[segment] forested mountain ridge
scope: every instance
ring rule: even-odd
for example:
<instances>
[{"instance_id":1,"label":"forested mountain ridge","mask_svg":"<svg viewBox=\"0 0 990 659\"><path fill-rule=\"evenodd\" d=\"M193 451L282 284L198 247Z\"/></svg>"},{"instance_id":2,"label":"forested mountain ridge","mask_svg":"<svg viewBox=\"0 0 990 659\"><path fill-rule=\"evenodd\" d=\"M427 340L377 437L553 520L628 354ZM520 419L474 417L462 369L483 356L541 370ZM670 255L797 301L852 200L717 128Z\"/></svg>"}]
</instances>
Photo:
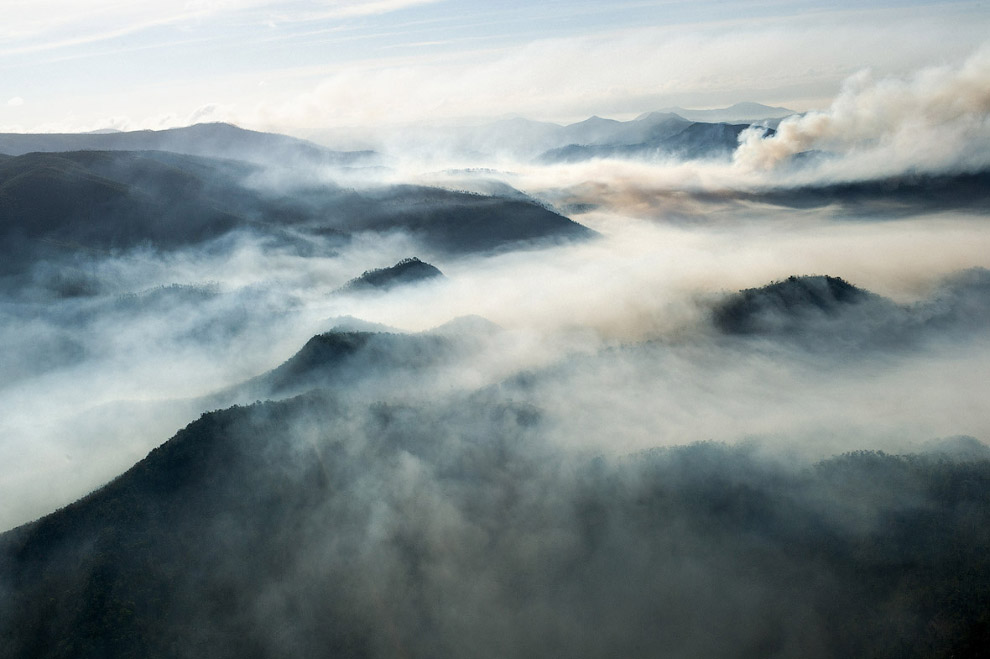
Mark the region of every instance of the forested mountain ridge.
<instances>
[{"instance_id":1,"label":"forested mountain ridge","mask_svg":"<svg viewBox=\"0 0 990 659\"><path fill-rule=\"evenodd\" d=\"M263 174L260 166L234 161L150 151L79 151L54 154L32 153L0 160L0 231L4 269L16 273L40 258L55 258L76 252L122 250L148 245L160 250L196 245L238 229L257 232L290 244L299 242L297 234L322 239L344 239L356 232L407 232L429 248L441 253L485 252L545 240L572 240L594 236L592 231L530 200L463 193L422 186L379 186L360 190L344 188L330 182L300 183L298 188L283 188L252 184L251 177Z\"/></svg>"},{"instance_id":2,"label":"forested mountain ridge","mask_svg":"<svg viewBox=\"0 0 990 659\"><path fill-rule=\"evenodd\" d=\"M766 462L749 448L700 444L637 454L622 460L578 458L575 463L552 461L539 439L540 413L487 395L421 407L375 404L363 410L341 409L331 396L313 395L207 413L109 485L71 506L0 536L2 657L241 656L361 657L390 655L399 646L407 656L462 656L468 650L492 657L563 651L574 656L658 656L693 656L702 651L738 657L785 656L977 657L990 634L984 618L990 574L990 461L982 457L955 457L953 444L928 455L896 456L867 452L847 454L804 470ZM683 574L716 569L719 578L706 586Z\"/></svg>"}]
</instances>

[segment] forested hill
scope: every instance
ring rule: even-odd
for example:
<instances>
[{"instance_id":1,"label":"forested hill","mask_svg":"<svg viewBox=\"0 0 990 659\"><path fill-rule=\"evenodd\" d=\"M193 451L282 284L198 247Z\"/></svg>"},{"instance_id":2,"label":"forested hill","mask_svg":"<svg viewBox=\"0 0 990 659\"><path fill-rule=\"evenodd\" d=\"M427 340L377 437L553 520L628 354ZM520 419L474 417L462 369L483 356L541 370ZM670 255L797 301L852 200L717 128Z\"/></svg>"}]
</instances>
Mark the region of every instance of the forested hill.
<instances>
[{"instance_id":1,"label":"forested hill","mask_svg":"<svg viewBox=\"0 0 990 659\"><path fill-rule=\"evenodd\" d=\"M144 247L167 250L196 245L238 229L254 231L288 244L312 246L304 238L345 240L356 232L407 233L433 253L456 254L511 249L543 241L575 240L594 236L594 232L530 200L464 193L422 186L370 186L356 190L325 181L276 186L255 183L266 170L248 163L154 151L80 151L60 153L32 153L0 160L0 254L5 272L17 272L39 259Z\"/></svg>"},{"instance_id":2,"label":"forested hill","mask_svg":"<svg viewBox=\"0 0 990 659\"><path fill-rule=\"evenodd\" d=\"M761 287L742 290L721 300L713 310L712 319L716 329L728 335L798 343L818 349L869 350L899 348L915 345L924 340L938 340L982 333L990 319L990 270L973 268L948 277L928 298L909 305L900 305L891 300L832 276L793 276Z\"/></svg>"},{"instance_id":3,"label":"forested hill","mask_svg":"<svg viewBox=\"0 0 990 659\"><path fill-rule=\"evenodd\" d=\"M488 393L439 404L344 407L324 393L207 413L106 487L53 514L0 536L0 657L357 657L402 656L747 657L979 657L990 640L990 534L990 463L984 446L965 438L913 456L852 452L807 468L764 459L754 447L698 444L612 459L557 455L541 442L542 412Z\"/></svg>"}]
</instances>

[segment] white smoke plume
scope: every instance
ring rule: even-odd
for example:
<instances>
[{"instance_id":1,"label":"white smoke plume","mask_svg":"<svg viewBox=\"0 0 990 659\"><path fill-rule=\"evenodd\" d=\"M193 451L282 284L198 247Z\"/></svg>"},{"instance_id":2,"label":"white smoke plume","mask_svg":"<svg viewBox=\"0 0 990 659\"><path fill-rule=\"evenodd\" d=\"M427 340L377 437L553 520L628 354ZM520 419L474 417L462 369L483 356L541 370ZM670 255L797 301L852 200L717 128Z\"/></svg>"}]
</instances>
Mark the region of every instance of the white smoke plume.
<instances>
[{"instance_id":1,"label":"white smoke plume","mask_svg":"<svg viewBox=\"0 0 990 659\"><path fill-rule=\"evenodd\" d=\"M814 151L842 157L841 167L830 168L835 177L848 180L866 175L875 177L910 172L962 172L978 170L990 163L990 48L985 46L959 65L925 68L908 77L875 79L868 70L849 79L838 96L827 110L792 117L781 122L775 135L763 140L761 130L754 129L742 134L734 164L743 169L770 170L801 153Z\"/></svg>"}]
</instances>

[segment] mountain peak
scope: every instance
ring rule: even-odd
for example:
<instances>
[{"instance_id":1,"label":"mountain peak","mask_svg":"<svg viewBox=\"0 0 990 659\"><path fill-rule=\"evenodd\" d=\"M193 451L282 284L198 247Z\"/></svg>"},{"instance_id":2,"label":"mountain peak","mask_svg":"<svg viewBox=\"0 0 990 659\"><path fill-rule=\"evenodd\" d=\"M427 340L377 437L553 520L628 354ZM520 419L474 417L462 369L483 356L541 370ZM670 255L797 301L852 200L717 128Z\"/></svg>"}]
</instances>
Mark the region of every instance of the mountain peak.
<instances>
[{"instance_id":1,"label":"mountain peak","mask_svg":"<svg viewBox=\"0 0 990 659\"><path fill-rule=\"evenodd\" d=\"M680 107L670 107L661 109L658 113L672 113L691 121L740 123L751 122L769 119L778 119L797 113L787 108L769 106L749 101L736 103L726 108L698 109L691 109Z\"/></svg>"},{"instance_id":2,"label":"mountain peak","mask_svg":"<svg viewBox=\"0 0 990 659\"><path fill-rule=\"evenodd\" d=\"M584 127L595 126L611 126L623 123L616 120L605 118L595 115L594 115L584 120L570 125L571 127L578 126Z\"/></svg>"},{"instance_id":3,"label":"mountain peak","mask_svg":"<svg viewBox=\"0 0 990 659\"><path fill-rule=\"evenodd\" d=\"M688 121L683 117L675 112L661 111L654 111L650 112L644 113L631 120L634 122L649 122L674 121Z\"/></svg>"},{"instance_id":4,"label":"mountain peak","mask_svg":"<svg viewBox=\"0 0 990 659\"><path fill-rule=\"evenodd\" d=\"M844 311L870 300L878 302L885 300L838 277L816 276L791 276L781 281L776 281L761 287L742 290L715 309L714 322L719 329L730 334L753 334L798 331L810 320L839 316Z\"/></svg>"},{"instance_id":5,"label":"mountain peak","mask_svg":"<svg viewBox=\"0 0 990 659\"><path fill-rule=\"evenodd\" d=\"M397 286L435 278L443 278L443 273L436 267L413 256L401 260L392 266L365 271L362 275L347 282L341 290L355 292L375 289L384 291Z\"/></svg>"}]
</instances>

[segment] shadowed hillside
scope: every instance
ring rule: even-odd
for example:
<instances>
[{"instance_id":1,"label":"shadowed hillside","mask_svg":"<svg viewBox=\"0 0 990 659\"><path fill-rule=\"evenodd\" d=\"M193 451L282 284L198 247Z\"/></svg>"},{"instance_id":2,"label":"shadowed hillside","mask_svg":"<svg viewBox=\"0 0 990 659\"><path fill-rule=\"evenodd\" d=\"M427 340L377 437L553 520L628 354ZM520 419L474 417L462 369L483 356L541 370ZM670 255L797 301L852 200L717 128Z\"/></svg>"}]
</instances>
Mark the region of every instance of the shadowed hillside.
<instances>
[{"instance_id":1,"label":"shadowed hillside","mask_svg":"<svg viewBox=\"0 0 990 659\"><path fill-rule=\"evenodd\" d=\"M671 128L656 135L647 135L641 142L616 142L600 144L572 144L545 152L538 158L544 163L578 162L596 158L670 159L728 158L738 145L739 134L751 124L704 123L700 122L690 123L685 124L662 124ZM767 129L766 134L771 135L774 131Z\"/></svg>"},{"instance_id":2,"label":"shadowed hillside","mask_svg":"<svg viewBox=\"0 0 990 659\"><path fill-rule=\"evenodd\" d=\"M579 657L725 656L742 657L978 657L990 638L986 615L990 585L990 463L985 446L957 455L952 444L923 455L848 454L805 468L765 460L753 448L705 444L648 452L617 460L555 457L540 441L541 412L488 394L419 407L376 404L361 409L340 407L332 396L316 395L205 414L109 485L71 506L0 537L0 657L223 657L531 656L557 654Z\"/></svg>"},{"instance_id":3,"label":"shadowed hillside","mask_svg":"<svg viewBox=\"0 0 990 659\"><path fill-rule=\"evenodd\" d=\"M833 206L857 217L893 218L949 209L964 209L984 213L990 203L990 171L945 174L917 174L843 183L827 183L797 187L782 187L758 193L728 193L737 198L799 209ZM817 155L809 154L806 159L813 162Z\"/></svg>"},{"instance_id":4,"label":"shadowed hillside","mask_svg":"<svg viewBox=\"0 0 990 659\"><path fill-rule=\"evenodd\" d=\"M232 399L285 398L206 413L107 485L59 511L0 535L0 657L429 657L852 657L979 657L990 640L990 448L969 436L937 441L903 455L857 450L817 462L779 453L759 441L691 443L609 456L572 447L584 433L608 433L621 424L639 424L660 446L677 407L689 404L688 419L698 426L750 385L762 383L762 361L749 358L725 381L726 360L755 356L746 342L699 344L711 357L710 370L691 373L678 366L678 346L649 342L587 352L491 382L472 379L473 357L486 345L501 359L498 327L469 317L420 335L338 330L315 336L281 366L225 395ZM795 335L872 346L892 328L919 337L985 329L988 272L976 269L953 276L927 300L902 307L835 277L794 277L729 297L715 314L724 332L771 342L774 369L793 359L814 365L807 380L794 379L794 389L818 383L825 364L839 377L839 362L788 345ZM156 290L118 305L160 304L177 295L209 298L215 290ZM465 387L444 368L461 370L476 384ZM641 398L617 410L613 393ZM676 375L671 381L647 380L651 371ZM779 413L774 402L752 414ZM735 429L745 408L728 414Z\"/></svg>"},{"instance_id":5,"label":"shadowed hillside","mask_svg":"<svg viewBox=\"0 0 990 659\"><path fill-rule=\"evenodd\" d=\"M388 332L335 330L312 337L297 353L273 370L235 387L216 399L221 404L226 400L248 400L286 397L317 388L331 389L339 396L377 397L408 386L410 393L418 388L426 392L434 380L439 378L437 370L452 366L455 359L471 355L479 349L478 341L467 334L448 334L440 328L434 332L407 334Z\"/></svg>"},{"instance_id":6,"label":"shadowed hillside","mask_svg":"<svg viewBox=\"0 0 990 659\"><path fill-rule=\"evenodd\" d=\"M717 308L714 315L716 326L727 333L748 334L797 331L819 319L834 318L866 304L885 304L884 300L837 277L825 276L791 277L786 280L772 283L763 287L743 290Z\"/></svg>"},{"instance_id":7,"label":"shadowed hillside","mask_svg":"<svg viewBox=\"0 0 990 659\"><path fill-rule=\"evenodd\" d=\"M55 154L33 153L0 161L0 232L4 270L15 273L38 259L127 249L148 245L160 251L198 244L237 229L256 231L298 249L312 249L306 238L315 239L324 250L328 239L344 240L355 232L406 232L434 251L453 253L479 252L511 248L540 241L582 239L595 233L532 201L455 192L419 186L385 186L356 191L327 182L290 189L252 186L249 177L261 173L257 165L160 152L80 151Z\"/></svg>"},{"instance_id":8,"label":"shadowed hillside","mask_svg":"<svg viewBox=\"0 0 990 659\"><path fill-rule=\"evenodd\" d=\"M948 278L930 298L911 305L904 306L853 285L840 278L828 276L795 276L758 288L746 289L725 299L714 307L712 318L715 327L726 334L798 341L811 347L830 349L839 347L854 349L902 347L923 339L970 334L985 327L990 307L990 270L975 268Z\"/></svg>"},{"instance_id":9,"label":"shadowed hillside","mask_svg":"<svg viewBox=\"0 0 990 659\"><path fill-rule=\"evenodd\" d=\"M39 241L52 245L73 244L95 249L127 248L149 241L164 249L216 237L244 222L220 202L218 193L200 173L190 167L204 163L192 162L185 169L160 162L153 158L130 153L79 152L70 154L29 154L0 162L0 225L9 253L11 241L31 245Z\"/></svg>"}]
</instances>

